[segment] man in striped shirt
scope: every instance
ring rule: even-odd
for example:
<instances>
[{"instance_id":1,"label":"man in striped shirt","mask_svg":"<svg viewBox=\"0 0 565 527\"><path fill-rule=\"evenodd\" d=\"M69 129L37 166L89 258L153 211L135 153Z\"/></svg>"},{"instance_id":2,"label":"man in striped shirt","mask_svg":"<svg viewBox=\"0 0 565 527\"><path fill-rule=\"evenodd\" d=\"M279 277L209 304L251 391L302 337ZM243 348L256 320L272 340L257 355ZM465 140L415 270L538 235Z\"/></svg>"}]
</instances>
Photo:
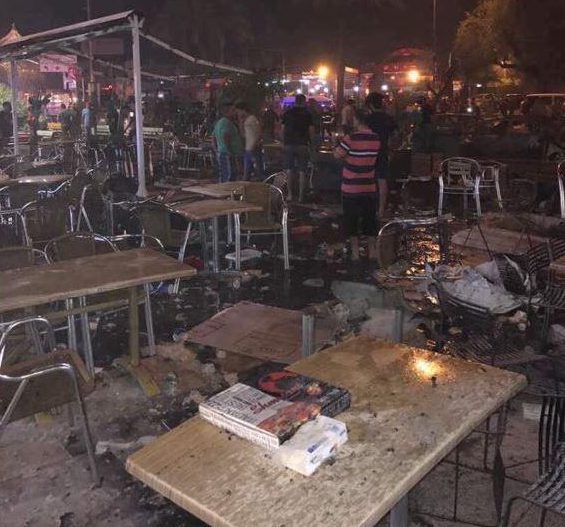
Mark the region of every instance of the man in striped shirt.
<instances>
[{"instance_id":1,"label":"man in striped shirt","mask_svg":"<svg viewBox=\"0 0 565 527\"><path fill-rule=\"evenodd\" d=\"M359 234L369 237L369 259L376 259L377 211L377 179L376 166L380 148L379 136L372 132L367 125L367 113L358 108L355 113L353 133L345 136L336 148L334 152L335 157L343 159L343 164L341 186L342 199L346 236L350 239L352 259L359 260Z\"/></svg>"}]
</instances>

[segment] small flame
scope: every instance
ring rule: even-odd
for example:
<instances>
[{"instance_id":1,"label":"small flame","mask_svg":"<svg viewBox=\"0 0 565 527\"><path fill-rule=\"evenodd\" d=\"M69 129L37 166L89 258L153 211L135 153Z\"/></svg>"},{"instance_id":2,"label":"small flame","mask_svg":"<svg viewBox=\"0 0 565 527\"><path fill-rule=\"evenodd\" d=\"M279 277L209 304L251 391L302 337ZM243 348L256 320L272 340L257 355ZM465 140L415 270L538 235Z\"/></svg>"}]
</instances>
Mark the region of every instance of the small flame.
<instances>
[{"instance_id":1,"label":"small flame","mask_svg":"<svg viewBox=\"0 0 565 527\"><path fill-rule=\"evenodd\" d=\"M414 366L416 373L420 376L430 379L435 376L437 376L441 369L441 366L435 362L429 360L424 358L415 358Z\"/></svg>"}]
</instances>

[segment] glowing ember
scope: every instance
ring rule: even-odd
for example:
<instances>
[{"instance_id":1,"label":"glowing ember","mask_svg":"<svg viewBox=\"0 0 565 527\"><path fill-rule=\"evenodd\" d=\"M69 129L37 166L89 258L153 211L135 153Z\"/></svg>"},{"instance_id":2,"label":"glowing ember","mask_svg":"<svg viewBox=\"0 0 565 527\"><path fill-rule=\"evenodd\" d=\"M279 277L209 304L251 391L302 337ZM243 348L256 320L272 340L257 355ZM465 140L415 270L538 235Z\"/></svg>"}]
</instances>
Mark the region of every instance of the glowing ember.
<instances>
[{"instance_id":1,"label":"glowing ember","mask_svg":"<svg viewBox=\"0 0 565 527\"><path fill-rule=\"evenodd\" d=\"M423 358L416 358L414 362L414 369L418 375L427 379L432 379L430 378L435 377L441 372L441 366L437 363L433 361Z\"/></svg>"}]
</instances>

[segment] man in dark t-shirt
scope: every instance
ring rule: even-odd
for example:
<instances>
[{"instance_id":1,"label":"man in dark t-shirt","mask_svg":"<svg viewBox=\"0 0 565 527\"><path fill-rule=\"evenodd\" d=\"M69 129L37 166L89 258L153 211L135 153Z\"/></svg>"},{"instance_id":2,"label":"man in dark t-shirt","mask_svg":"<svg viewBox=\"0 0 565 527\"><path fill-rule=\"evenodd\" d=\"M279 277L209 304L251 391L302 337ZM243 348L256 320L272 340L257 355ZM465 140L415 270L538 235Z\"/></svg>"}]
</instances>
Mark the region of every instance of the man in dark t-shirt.
<instances>
[{"instance_id":1,"label":"man in dark t-shirt","mask_svg":"<svg viewBox=\"0 0 565 527\"><path fill-rule=\"evenodd\" d=\"M296 97L294 107L286 111L282 119L284 154L284 166L288 179L288 200L292 202L296 172L299 176L299 202L304 201L304 197L306 185L306 172L309 156L309 148L314 132L313 119L311 114L306 107L306 97L299 93Z\"/></svg>"},{"instance_id":2,"label":"man in dark t-shirt","mask_svg":"<svg viewBox=\"0 0 565 527\"><path fill-rule=\"evenodd\" d=\"M384 99L383 93L373 92L366 97L366 106L369 113L367 119L367 123L372 132L378 135L380 140L380 150L377 162L377 172L380 176L378 181L379 187L379 208L378 213L380 218L385 215L388 194L389 164L389 141L390 137L396 129L397 125L393 117L385 111Z\"/></svg>"}]
</instances>

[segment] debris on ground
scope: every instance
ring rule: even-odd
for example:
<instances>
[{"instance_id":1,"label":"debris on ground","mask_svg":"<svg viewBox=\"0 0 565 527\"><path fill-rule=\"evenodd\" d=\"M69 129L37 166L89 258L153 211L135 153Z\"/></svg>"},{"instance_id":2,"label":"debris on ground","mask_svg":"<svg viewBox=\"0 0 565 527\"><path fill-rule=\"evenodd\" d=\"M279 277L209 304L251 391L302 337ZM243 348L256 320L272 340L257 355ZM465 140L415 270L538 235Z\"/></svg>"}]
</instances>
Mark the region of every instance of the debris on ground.
<instances>
[{"instance_id":1,"label":"debris on ground","mask_svg":"<svg viewBox=\"0 0 565 527\"><path fill-rule=\"evenodd\" d=\"M446 291L456 297L466 302L480 306L487 309L495 314L504 314L520 307L523 302L500 286L491 283L474 269L468 268L463 271L462 278L451 282L447 281L442 284Z\"/></svg>"},{"instance_id":2,"label":"debris on ground","mask_svg":"<svg viewBox=\"0 0 565 527\"><path fill-rule=\"evenodd\" d=\"M110 452L118 457L124 453L136 450L153 442L157 438L154 436L142 436L136 440L128 442L100 441L96 442L95 453L98 456Z\"/></svg>"},{"instance_id":3,"label":"debris on ground","mask_svg":"<svg viewBox=\"0 0 565 527\"><path fill-rule=\"evenodd\" d=\"M304 281L303 280L303 285L307 287L309 287L320 288L324 286L324 280L321 278L311 278Z\"/></svg>"}]
</instances>

